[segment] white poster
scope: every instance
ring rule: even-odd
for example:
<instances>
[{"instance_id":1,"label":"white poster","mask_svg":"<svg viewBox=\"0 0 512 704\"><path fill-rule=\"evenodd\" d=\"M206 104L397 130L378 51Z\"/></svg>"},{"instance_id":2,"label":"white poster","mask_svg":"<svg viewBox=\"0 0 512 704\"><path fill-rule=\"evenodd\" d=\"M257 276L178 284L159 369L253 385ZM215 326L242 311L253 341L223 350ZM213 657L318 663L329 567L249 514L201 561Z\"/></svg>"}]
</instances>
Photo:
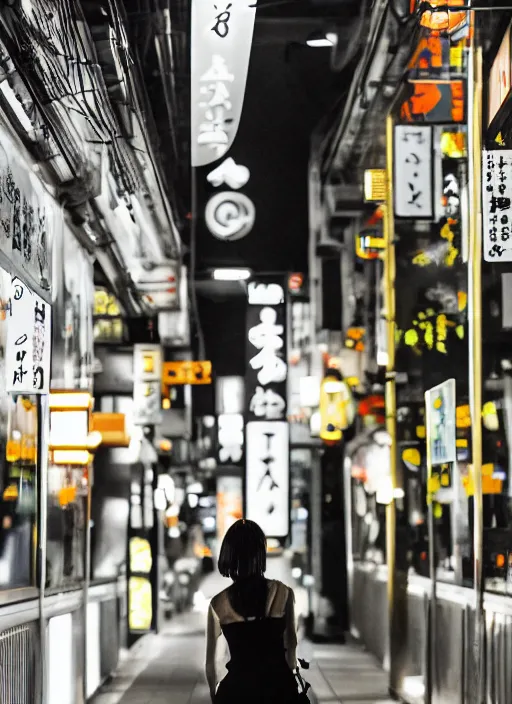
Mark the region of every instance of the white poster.
<instances>
[{"instance_id":1,"label":"white poster","mask_svg":"<svg viewBox=\"0 0 512 704\"><path fill-rule=\"evenodd\" d=\"M483 151L482 178L482 202L483 252L484 260L488 262L512 262L512 241L511 237L512 217L511 203L512 199L512 150L507 150Z\"/></svg>"},{"instance_id":2,"label":"white poster","mask_svg":"<svg viewBox=\"0 0 512 704\"><path fill-rule=\"evenodd\" d=\"M13 277L11 284L11 291L8 315L6 359L7 391L11 393L30 394L48 394L50 381L51 347L51 306L38 296L18 277Z\"/></svg>"},{"instance_id":3,"label":"white poster","mask_svg":"<svg viewBox=\"0 0 512 704\"><path fill-rule=\"evenodd\" d=\"M430 445L430 454L432 466L455 462L456 458L456 381L451 379L429 390L425 394L426 418L428 438Z\"/></svg>"},{"instance_id":4,"label":"white poster","mask_svg":"<svg viewBox=\"0 0 512 704\"><path fill-rule=\"evenodd\" d=\"M255 0L238 0L234 3L227 0L192 0L191 16L191 162L194 167L204 166L217 160L224 156L234 141L240 121L245 91L257 4Z\"/></svg>"},{"instance_id":5,"label":"white poster","mask_svg":"<svg viewBox=\"0 0 512 704\"><path fill-rule=\"evenodd\" d=\"M428 126L408 125L396 125L394 135L394 188L395 216L413 219L428 219L434 217L433 180L434 182L433 169L432 128Z\"/></svg>"},{"instance_id":6,"label":"white poster","mask_svg":"<svg viewBox=\"0 0 512 704\"><path fill-rule=\"evenodd\" d=\"M290 488L289 465L289 427L287 422L256 421L247 424L246 437L246 484L245 488L246 506L246 517L258 523L268 538L285 538L289 532Z\"/></svg>"},{"instance_id":7,"label":"white poster","mask_svg":"<svg viewBox=\"0 0 512 704\"><path fill-rule=\"evenodd\" d=\"M8 133L0 127L0 244L3 252L20 268L45 290L50 288L50 270L49 253L53 239L54 211L59 211L58 205L45 190L39 179L32 173L32 164L25 161L17 145L12 142Z\"/></svg>"}]
</instances>

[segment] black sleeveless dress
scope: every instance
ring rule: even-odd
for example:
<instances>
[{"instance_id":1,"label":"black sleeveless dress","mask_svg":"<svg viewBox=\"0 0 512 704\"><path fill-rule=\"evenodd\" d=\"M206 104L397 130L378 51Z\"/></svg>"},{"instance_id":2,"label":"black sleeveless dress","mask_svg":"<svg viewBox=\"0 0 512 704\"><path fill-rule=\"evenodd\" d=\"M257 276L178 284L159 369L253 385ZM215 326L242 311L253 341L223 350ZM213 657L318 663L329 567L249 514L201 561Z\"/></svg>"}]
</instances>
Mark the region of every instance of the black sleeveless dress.
<instances>
[{"instance_id":1,"label":"black sleeveless dress","mask_svg":"<svg viewBox=\"0 0 512 704\"><path fill-rule=\"evenodd\" d=\"M266 617L257 619L231 623L220 626L228 643L231 658L227 666L228 673L219 685L215 697L215 704L296 704L298 697L298 690L295 677L287 662L284 643L285 617L277 618Z\"/></svg>"}]
</instances>

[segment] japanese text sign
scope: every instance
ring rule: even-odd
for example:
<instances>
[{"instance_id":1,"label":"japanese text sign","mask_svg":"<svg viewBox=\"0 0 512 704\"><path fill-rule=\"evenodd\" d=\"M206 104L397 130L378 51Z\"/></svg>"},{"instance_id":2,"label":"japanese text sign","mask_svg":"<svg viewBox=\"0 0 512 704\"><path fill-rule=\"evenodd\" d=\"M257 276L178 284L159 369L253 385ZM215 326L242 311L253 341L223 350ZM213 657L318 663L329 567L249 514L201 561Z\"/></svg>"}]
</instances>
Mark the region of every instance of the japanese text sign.
<instances>
[{"instance_id":1,"label":"japanese text sign","mask_svg":"<svg viewBox=\"0 0 512 704\"><path fill-rule=\"evenodd\" d=\"M240 465L243 458L244 436L244 419L242 414L234 413L218 415L218 463L221 465Z\"/></svg>"},{"instance_id":2,"label":"japanese text sign","mask_svg":"<svg viewBox=\"0 0 512 704\"><path fill-rule=\"evenodd\" d=\"M456 384L455 379L451 379L425 392L425 402L427 433L427 441L430 447L430 461L433 466L456 461Z\"/></svg>"},{"instance_id":3,"label":"japanese text sign","mask_svg":"<svg viewBox=\"0 0 512 704\"><path fill-rule=\"evenodd\" d=\"M285 538L289 531L289 426L287 422L251 422L246 426L246 516L259 524L267 538Z\"/></svg>"},{"instance_id":4,"label":"japanese text sign","mask_svg":"<svg viewBox=\"0 0 512 704\"><path fill-rule=\"evenodd\" d=\"M512 216L511 204L512 200L512 150L507 150L483 151L482 184L482 200L484 260L488 262L512 262L512 242L511 238Z\"/></svg>"},{"instance_id":5,"label":"japanese text sign","mask_svg":"<svg viewBox=\"0 0 512 704\"><path fill-rule=\"evenodd\" d=\"M212 365L210 361L178 361L174 362L164 362L162 369L162 386L181 385L204 385L211 384Z\"/></svg>"},{"instance_id":6,"label":"japanese text sign","mask_svg":"<svg viewBox=\"0 0 512 704\"><path fill-rule=\"evenodd\" d=\"M161 389L162 357L160 345L152 345L136 344L134 348L134 399L133 422L137 425L149 425L161 423Z\"/></svg>"},{"instance_id":7,"label":"japanese text sign","mask_svg":"<svg viewBox=\"0 0 512 704\"><path fill-rule=\"evenodd\" d=\"M6 359L7 391L11 393L32 394L48 394L50 382L51 344L51 306L38 296L18 277L12 278L8 317Z\"/></svg>"},{"instance_id":8,"label":"japanese text sign","mask_svg":"<svg viewBox=\"0 0 512 704\"><path fill-rule=\"evenodd\" d=\"M230 2L226 0L193 0L191 12L191 160L194 167L204 166L223 157L229 149L236 135L241 117L253 35L256 7L256 0L240 0Z\"/></svg>"},{"instance_id":9,"label":"japanese text sign","mask_svg":"<svg viewBox=\"0 0 512 704\"><path fill-rule=\"evenodd\" d=\"M286 418L287 410L287 377L288 371L286 351L286 306L283 295L280 303L259 305L251 304L251 300L264 301L265 297L253 298L249 297L247 316L247 359L246 384L247 414L248 420L282 420ZM263 294L265 287L280 286L272 282L259 284L259 292ZM269 297L268 301L279 300L278 298L273 299Z\"/></svg>"},{"instance_id":10,"label":"japanese text sign","mask_svg":"<svg viewBox=\"0 0 512 704\"><path fill-rule=\"evenodd\" d=\"M400 218L419 219L431 219L434 215L432 130L431 126L418 126L396 125L394 134L395 138L394 147L394 184L395 216Z\"/></svg>"}]
</instances>

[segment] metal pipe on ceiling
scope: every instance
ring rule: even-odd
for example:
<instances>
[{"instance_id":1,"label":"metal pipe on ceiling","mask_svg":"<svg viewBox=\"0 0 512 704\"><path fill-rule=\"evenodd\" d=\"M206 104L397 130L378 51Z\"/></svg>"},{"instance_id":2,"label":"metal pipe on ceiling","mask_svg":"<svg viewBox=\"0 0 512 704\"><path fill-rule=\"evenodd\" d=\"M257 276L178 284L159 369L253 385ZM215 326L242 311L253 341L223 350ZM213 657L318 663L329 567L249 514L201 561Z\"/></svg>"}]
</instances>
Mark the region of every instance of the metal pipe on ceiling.
<instances>
[{"instance_id":1,"label":"metal pipe on ceiling","mask_svg":"<svg viewBox=\"0 0 512 704\"><path fill-rule=\"evenodd\" d=\"M175 71L174 52L172 44L172 34L171 15L168 7L157 13L157 28L155 34L155 49L160 70L162 81L165 105L166 105L174 153L177 158L178 153L175 124L176 110L174 73Z\"/></svg>"},{"instance_id":2,"label":"metal pipe on ceiling","mask_svg":"<svg viewBox=\"0 0 512 704\"><path fill-rule=\"evenodd\" d=\"M378 91L386 68L388 51L391 43L389 33L393 19L389 12L387 0L378 0L373 10L370 25L369 41L370 51L366 51L356 70L342 116L333 136L328 134L321 148L326 155L322 170L327 179L335 166L339 167L346 155L351 149L359 130L367 109L368 95L365 95L366 100L361 100L367 85L373 94ZM375 83L370 89L369 83Z\"/></svg>"},{"instance_id":3,"label":"metal pipe on ceiling","mask_svg":"<svg viewBox=\"0 0 512 704\"><path fill-rule=\"evenodd\" d=\"M365 53L356 70L340 122L325 138L322 145L323 162L322 175L324 181L329 180L334 170L340 172L347 167L355 145L367 120L368 114L380 94L387 90L386 96L391 97L401 77L410 53L409 39L413 37L415 25L410 23L406 15L401 15L385 0L377 0L372 13L368 42L369 48ZM389 80L390 71L395 64L399 70L393 70L394 78ZM407 24L410 28L404 40L403 31Z\"/></svg>"}]
</instances>

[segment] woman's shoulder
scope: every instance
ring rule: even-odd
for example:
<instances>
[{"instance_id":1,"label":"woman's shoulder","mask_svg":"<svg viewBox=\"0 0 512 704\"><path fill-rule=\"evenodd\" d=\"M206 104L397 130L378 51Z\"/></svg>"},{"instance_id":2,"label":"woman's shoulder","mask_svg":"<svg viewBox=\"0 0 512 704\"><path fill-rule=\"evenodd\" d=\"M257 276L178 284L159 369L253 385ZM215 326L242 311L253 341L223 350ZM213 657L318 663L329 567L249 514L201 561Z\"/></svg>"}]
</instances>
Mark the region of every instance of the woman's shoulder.
<instances>
[{"instance_id":1,"label":"woman's shoulder","mask_svg":"<svg viewBox=\"0 0 512 704\"><path fill-rule=\"evenodd\" d=\"M221 591L211 598L210 605L215 611L217 606L223 603L228 599L228 593L229 587L227 587Z\"/></svg>"},{"instance_id":2,"label":"woman's shoulder","mask_svg":"<svg viewBox=\"0 0 512 704\"><path fill-rule=\"evenodd\" d=\"M279 580L271 580L267 580L269 584L269 588L273 588L277 591L287 595L289 594L293 595L294 593L293 589L289 586Z\"/></svg>"}]
</instances>

